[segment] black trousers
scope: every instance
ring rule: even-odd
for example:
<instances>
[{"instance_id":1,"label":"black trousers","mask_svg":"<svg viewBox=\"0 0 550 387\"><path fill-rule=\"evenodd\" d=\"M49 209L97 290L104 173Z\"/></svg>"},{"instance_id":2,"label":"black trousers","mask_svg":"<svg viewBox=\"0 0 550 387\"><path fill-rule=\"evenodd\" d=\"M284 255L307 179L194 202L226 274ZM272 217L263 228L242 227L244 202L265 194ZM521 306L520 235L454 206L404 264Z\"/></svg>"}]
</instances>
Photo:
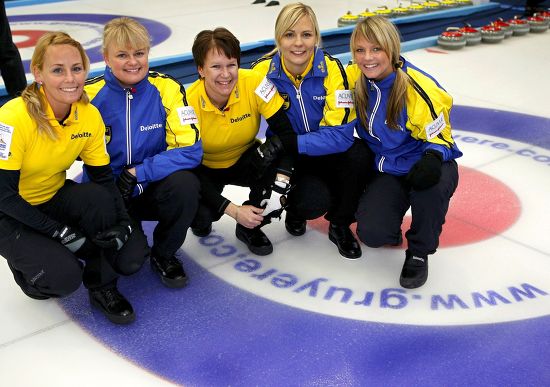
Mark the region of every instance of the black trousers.
<instances>
[{"instance_id":1,"label":"black trousers","mask_svg":"<svg viewBox=\"0 0 550 387\"><path fill-rule=\"evenodd\" d=\"M76 255L58 242L28 227L11 217L0 214L0 254L6 258L16 281L25 293L29 295L56 297L63 297L75 291L83 283L89 289L107 288L115 285L119 274L129 275L138 271L149 254L146 238L139 229L135 230L128 241L121 250L109 249L100 249L89 240L99 232L117 223L114 200L109 192L103 187L94 183L79 184L67 179L64 185L51 200L37 207L49 216L63 224L80 229L87 236L87 241Z\"/></svg>"},{"instance_id":2,"label":"black trousers","mask_svg":"<svg viewBox=\"0 0 550 387\"><path fill-rule=\"evenodd\" d=\"M275 178L276 170L274 166L264 173L260 179L256 178L252 172L253 155L257 148L262 143L258 142L246 151L235 164L230 167L217 169L211 168L201 165L197 168L194 171L200 180L201 186L201 197L198 210L193 223L193 227L204 228L221 218L229 202L226 198L222 196L222 191L226 185L233 185L251 188L249 200L244 203L260 207L260 203L264 196L264 188L269 187Z\"/></svg>"},{"instance_id":3,"label":"black trousers","mask_svg":"<svg viewBox=\"0 0 550 387\"><path fill-rule=\"evenodd\" d=\"M154 230L152 252L153 256L172 257L185 241L187 231L197 211L199 199L200 185L198 178L191 172L182 170L174 173L159 181L149 184L141 195L131 199L129 205L129 213L132 218L140 221L145 220L159 221Z\"/></svg>"},{"instance_id":4,"label":"black trousers","mask_svg":"<svg viewBox=\"0 0 550 387\"><path fill-rule=\"evenodd\" d=\"M294 174L291 179L293 187L288 196L289 204L287 211L294 218L309 220L317 218L324 215L327 220L337 225L347 226L355 221L355 213L360 195L364 189L368 176L365 172L364 168L372 158L372 151L358 138L351 147L345 152L319 156L299 155L296 161Z\"/></svg>"},{"instance_id":5,"label":"black trousers","mask_svg":"<svg viewBox=\"0 0 550 387\"><path fill-rule=\"evenodd\" d=\"M398 242L401 231L402 220L409 208L411 208L412 216L411 228L405 233L408 243L408 249L413 255L424 257L435 252L439 244L439 238L448 208L450 199L455 191L459 180L457 163L453 160L442 164L442 173L439 183L425 190L417 191L411 189L405 181L405 177L399 177L384 173L377 173L367 185L365 192L361 197L356 215L357 219L357 232L359 239L369 247L380 247L384 245L394 245Z\"/></svg>"},{"instance_id":6,"label":"black trousers","mask_svg":"<svg viewBox=\"0 0 550 387\"><path fill-rule=\"evenodd\" d=\"M15 96L23 90L26 86L27 82L20 54L16 46L13 41L11 32L6 13L4 0L0 0L0 70L7 92L11 96Z\"/></svg>"}]
</instances>

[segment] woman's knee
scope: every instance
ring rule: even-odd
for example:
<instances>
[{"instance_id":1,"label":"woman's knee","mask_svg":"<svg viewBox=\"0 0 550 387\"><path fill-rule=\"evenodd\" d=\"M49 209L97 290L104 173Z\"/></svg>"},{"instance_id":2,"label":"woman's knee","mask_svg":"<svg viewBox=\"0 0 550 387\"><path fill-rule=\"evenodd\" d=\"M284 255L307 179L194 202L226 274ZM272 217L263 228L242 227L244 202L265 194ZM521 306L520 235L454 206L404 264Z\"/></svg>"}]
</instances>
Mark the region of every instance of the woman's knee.
<instances>
[{"instance_id":1,"label":"woman's knee","mask_svg":"<svg viewBox=\"0 0 550 387\"><path fill-rule=\"evenodd\" d=\"M116 211L115 200L112 193L109 190L102 186L94 183L87 183L82 185L81 193L82 215L83 222L95 224L114 224L116 221Z\"/></svg>"},{"instance_id":2,"label":"woman's knee","mask_svg":"<svg viewBox=\"0 0 550 387\"><path fill-rule=\"evenodd\" d=\"M325 214L329 209L331 202L331 196L329 188L322 180L313 178L302 178L293 190L289 194L289 204L288 211L290 212L295 216L304 219L315 219Z\"/></svg>"},{"instance_id":3,"label":"woman's knee","mask_svg":"<svg viewBox=\"0 0 550 387\"><path fill-rule=\"evenodd\" d=\"M387 230L383 228L380 224L376 224L376 222L372 222L364 221L358 219L356 232L359 239L362 242L367 246L373 248L377 248L392 243L391 239Z\"/></svg>"},{"instance_id":4,"label":"woman's knee","mask_svg":"<svg viewBox=\"0 0 550 387\"><path fill-rule=\"evenodd\" d=\"M83 266L75 257L74 262L65 264L57 270L46 273L40 278L33 282L31 278L31 285L41 293L53 297L65 297L75 292L80 286L82 282Z\"/></svg>"},{"instance_id":5,"label":"woman's knee","mask_svg":"<svg viewBox=\"0 0 550 387\"><path fill-rule=\"evenodd\" d=\"M142 230L136 229L131 235L129 240L119 252L114 265L115 271L120 274L128 276L133 274L139 271L143 264L150 256L150 249L147 242L147 239Z\"/></svg>"}]
</instances>

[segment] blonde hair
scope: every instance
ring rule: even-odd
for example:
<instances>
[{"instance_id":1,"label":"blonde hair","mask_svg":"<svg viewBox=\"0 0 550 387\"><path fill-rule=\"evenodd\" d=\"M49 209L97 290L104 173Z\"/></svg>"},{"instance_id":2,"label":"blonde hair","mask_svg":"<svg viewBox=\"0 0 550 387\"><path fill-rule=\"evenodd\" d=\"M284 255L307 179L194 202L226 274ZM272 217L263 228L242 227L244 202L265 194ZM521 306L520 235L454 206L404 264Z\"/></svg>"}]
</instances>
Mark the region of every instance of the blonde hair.
<instances>
[{"instance_id":1,"label":"blonde hair","mask_svg":"<svg viewBox=\"0 0 550 387\"><path fill-rule=\"evenodd\" d=\"M112 44L116 47L124 48L129 47L136 49L144 48L149 49L151 44L151 38L146 28L134 19L127 17L120 17L111 20L105 25L103 35L102 54L107 55L108 47Z\"/></svg>"},{"instance_id":2,"label":"blonde hair","mask_svg":"<svg viewBox=\"0 0 550 387\"><path fill-rule=\"evenodd\" d=\"M36 45L32 56L30 65L32 70L43 70L47 49L52 46L67 45L74 47L79 51L84 69L87 75L90 65L89 60L81 44L72 38L67 33L56 31L58 32L48 32L39 38ZM38 132L44 133L54 140L59 137L52 126L46 113L47 109L47 102L40 91L40 86L35 80L23 90L21 96L32 119L36 122ZM88 103L89 101L87 94L83 92L80 98L80 102Z\"/></svg>"},{"instance_id":3,"label":"blonde hair","mask_svg":"<svg viewBox=\"0 0 550 387\"><path fill-rule=\"evenodd\" d=\"M358 23L352 33L350 40L350 47L352 55L354 55L358 39L363 38L373 44L379 45L388 56L396 74L395 80L391 90L386 113L386 120L389 127L393 129L398 129L398 118L405 105L406 99L406 91L409 84L409 78L401 68L402 64L400 60L400 36L398 31L394 24L384 17L380 16L372 16L365 19ZM355 102L360 120L364 127L368 127L367 109L368 105L367 80L365 76L361 73L360 77L357 81L355 91Z\"/></svg>"},{"instance_id":4,"label":"blonde hair","mask_svg":"<svg viewBox=\"0 0 550 387\"><path fill-rule=\"evenodd\" d=\"M310 20L313 26L316 39L316 45L318 48L321 44L321 35L316 15L311 7L300 2L288 4L282 8L276 20L275 27L275 36L276 48L267 55L272 55L278 51L285 33L294 27L299 20L303 17L308 17Z\"/></svg>"}]
</instances>

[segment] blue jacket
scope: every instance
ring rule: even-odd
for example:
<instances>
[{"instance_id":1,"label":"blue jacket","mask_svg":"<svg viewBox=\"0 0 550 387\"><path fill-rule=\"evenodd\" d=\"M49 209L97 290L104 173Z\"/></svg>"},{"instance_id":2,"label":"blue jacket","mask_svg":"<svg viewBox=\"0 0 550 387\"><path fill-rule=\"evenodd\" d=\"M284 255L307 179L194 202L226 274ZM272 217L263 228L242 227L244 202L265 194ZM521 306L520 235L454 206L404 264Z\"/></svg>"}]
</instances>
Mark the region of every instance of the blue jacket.
<instances>
[{"instance_id":1,"label":"blue jacket","mask_svg":"<svg viewBox=\"0 0 550 387\"><path fill-rule=\"evenodd\" d=\"M253 64L252 68L266 75L269 80L276 85L279 93L285 100L285 111L298 135L298 153L316 156L346 151L353 142L353 128L347 125L353 105L344 68L337 59L317 48L315 52L310 71L306 74L298 87L289 79L282 66L281 57L278 51L275 55L262 58Z\"/></svg>"},{"instance_id":2,"label":"blue jacket","mask_svg":"<svg viewBox=\"0 0 550 387\"><path fill-rule=\"evenodd\" d=\"M166 75L150 71L148 76L130 89L123 88L112 73L111 68L107 67L104 75L87 81L85 88L93 104L99 109L106 126L106 136L107 150L110 156L114 175L118 176L124 167L129 166L135 167L138 183L134 194L140 194L148 183L160 180L178 170L191 169L200 164L203 154L197 117L192 107L188 106L184 87L176 80Z\"/></svg>"},{"instance_id":3,"label":"blue jacket","mask_svg":"<svg viewBox=\"0 0 550 387\"><path fill-rule=\"evenodd\" d=\"M375 164L378 171L400 176L408 173L410 169L422 156L426 150L431 149L439 151L442 155L445 162L462 156L462 152L458 148L452 136L450 118L450 111L452 107L452 98L433 77L408 62L404 58L400 58L403 63L403 69L409 77L411 83L406 90L406 102L398 120L399 129L390 129L386 123L386 110L388 101L395 79L395 72L380 81L373 81L363 76L356 64L349 65L346 71L353 89L358 81L366 82L368 101L367 115L368 119L368 127L364 127L357 117L355 125L358 135L367 142L370 148L375 153Z\"/></svg>"}]
</instances>

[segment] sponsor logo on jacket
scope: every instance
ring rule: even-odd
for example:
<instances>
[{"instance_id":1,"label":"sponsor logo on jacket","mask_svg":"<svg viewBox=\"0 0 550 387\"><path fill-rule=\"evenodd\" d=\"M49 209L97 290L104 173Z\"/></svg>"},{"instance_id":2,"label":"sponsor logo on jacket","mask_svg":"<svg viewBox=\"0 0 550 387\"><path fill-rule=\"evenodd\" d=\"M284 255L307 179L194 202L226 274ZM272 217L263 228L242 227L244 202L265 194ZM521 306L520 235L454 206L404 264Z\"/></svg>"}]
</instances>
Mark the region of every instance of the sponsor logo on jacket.
<instances>
[{"instance_id":1,"label":"sponsor logo on jacket","mask_svg":"<svg viewBox=\"0 0 550 387\"><path fill-rule=\"evenodd\" d=\"M251 115L250 113L246 113L241 116L235 118L231 118L230 121L232 123L236 123L245 120L247 118L251 117Z\"/></svg>"},{"instance_id":2,"label":"sponsor logo on jacket","mask_svg":"<svg viewBox=\"0 0 550 387\"><path fill-rule=\"evenodd\" d=\"M92 137L92 134L89 132L81 132L83 133L79 133L71 134L71 135L70 139L73 140L73 139L86 138Z\"/></svg>"}]
</instances>

